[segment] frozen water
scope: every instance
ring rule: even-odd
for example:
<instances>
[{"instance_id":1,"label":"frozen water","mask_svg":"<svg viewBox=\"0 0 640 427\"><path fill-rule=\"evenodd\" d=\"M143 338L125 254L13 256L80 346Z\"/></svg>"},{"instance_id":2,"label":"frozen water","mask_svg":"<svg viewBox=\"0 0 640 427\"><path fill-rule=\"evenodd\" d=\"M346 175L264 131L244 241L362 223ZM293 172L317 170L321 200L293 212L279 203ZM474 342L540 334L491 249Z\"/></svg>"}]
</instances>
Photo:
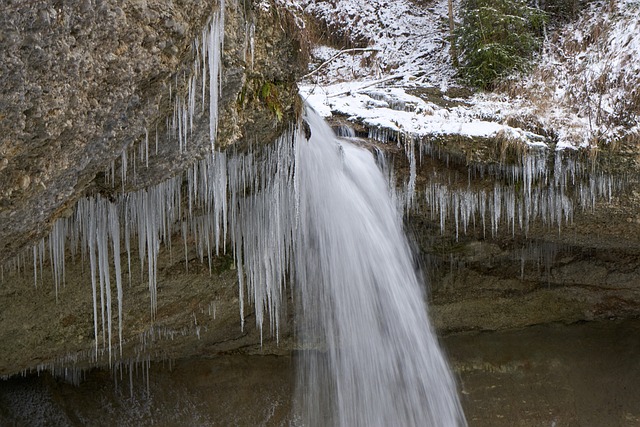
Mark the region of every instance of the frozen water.
<instances>
[{"instance_id":1,"label":"frozen water","mask_svg":"<svg viewBox=\"0 0 640 427\"><path fill-rule=\"evenodd\" d=\"M132 251L129 239L138 239L138 253L150 290L152 319L158 304L156 276L159 248L180 232L183 236L188 265L189 240L202 261L210 259L230 242L238 269L241 325L245 302L253 305L259 330L268 325L270 334L278 336L287 287L293 280L298 300L301 346L324 352L322 357L305 357L300 389L314 390L301 396L310 425L316 419L317 397L331 409L331 421L339 425L460 425L465 423L455 391L455 384L429 325L420 278L413 265L396 200L372 154L337 138L317 114L309 111L305 114L312 135L308 141L302 129L291 129L273 144L242 153L211 153L186 172L186 198L182 193L182 176L145 189L117 196L112 200L98 196L81 200L73 217L60 221L50 239L50 247L59 247L73 234L89 259L94 315L95 359L107 355L111 363L123 363L111 352L114 345L112 288L115 281L119 346L122 350L122 290L121 247L124 243L129 260ZM156 335L142 336L143 346ZM194 316L195 334L201 333Z\"/></svg>"},{"instance_id":2,"label":"frozen water","mask_svg":"<svg viewBox=\"0 0 640 427\"><path fill-rule=\"evenodd\" d=\"M497 234L501 226L506 226L514 235L518 230L528 234L530 224L534 221L539 221L548 227L557 227L560 231L563 224L572 222L575 208L594 209L598 200L610 201L615 190L619 190L623 186L623 181L606 174L590 170L588 166L561 152L556 152L552 157L545 152L531 152L523 155L519 163L514 165L478 165L470 172L470 180L491 178L496 181L492 191L474 190L469 186L453 185L433 178L427 185L424 192L426 205L434 220L439 219L441 232L445 234L447 221L452 219L457 239L461 228L465 234L478 217L485 235L488 219L492 236Z\"/></svg>"}]
</instances>

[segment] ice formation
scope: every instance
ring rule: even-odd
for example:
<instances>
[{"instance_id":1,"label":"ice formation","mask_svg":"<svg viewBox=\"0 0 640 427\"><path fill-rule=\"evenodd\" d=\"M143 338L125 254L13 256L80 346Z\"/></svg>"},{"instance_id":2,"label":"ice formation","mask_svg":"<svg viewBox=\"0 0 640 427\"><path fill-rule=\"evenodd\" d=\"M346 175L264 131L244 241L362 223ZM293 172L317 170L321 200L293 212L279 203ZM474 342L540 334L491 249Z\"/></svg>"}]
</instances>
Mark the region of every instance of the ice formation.
<instances>
[{"instance_id":1,"label":"ice formation","mask_svg":"<svg viewBox=\"0 0 640 427\"><path fill-rule=\"evenodd\" d=\"M607 174L593 171L583 163L561 152L554 153L550 158L548 153L543 151L535 152L523 154L519 164L511 165L478 165L470 170L468 185L453 185L434 179L427 186L424 192L426 207L430 210L432 219L439 219L441 232L445 234L447 221L452 221L457 239L460 234L467 234L470 227L481 229L484 236L489 229L492 237L496 236L501 225L508 227L513 235L518 230L527 234L530 226L536 220L548 227L555 227L560 231L563 224L572 222L575 208L594 209L597 200L610 201L614 193L623 186L623 180L618 180ZM473 190L470 185L472 180L491 178L496 181L492 190Z\"/></svg>"},{"instance_id":2,"label":"ice formation","mask_svg":"<svg viewBox=\"0 0 640 427\"><path fill-rule=\"evenodd\" d=\"M203 99L202 109L209 109L209 138L213 151L181 175L145 189L118 195L113 201L97 195L80 201L73 216L56 221L47 240L56 290L65 283L65 251L89 261L92 292L95 346L92 351L69 356L39 369L73 365L81 357L98 360L106 355L116 372L131 374L141 364L148 380L150 356L144 351L152 340L187 333L201 334L195 315L193 330L174 331L152 327L140 336L136 359L123 359L124 248L129 284L134 273L147 279L150 293L150 318L155 318L158 302L157 283L158 255L162 244L171 248L172 237L181 236L187 270L190 252L211 268L212 257L228 250L233 251L239 279L240 323L244 326L244 304L253 304L258 330L268 324L271 334L278 336L286 289L294 283L301 307L303 347L327 346L326 359L307 354L300 386L309 385L310 394L304 394L308 419L319 419L317 401L333 408L332 422L339 425L459 425L465 423L455 392L455 385L429 326L422 295L395 204L399 198L408 210L420 205L416 175L422 155L437 155L430 146L415 141L412 135L379 128L370 129L370 138L387 141L391 138L402 145L409 162L409 177L400 196L396 193L391 167L378 152L378 168L369 152L336 141L326 125L313 112L306 115L312 133L309 141L300 129L291 129L273 144L241 153L215 150L224 8L224 2L195 45L194 71L187 81L187 96L171 95L176 108L166 127L183 152L187 147L193 128L197 95ZM476 226L495 235L502 224L526 231L534 219L552 225L572 220L574 199L583 207L592 207L596 197L610 197L615 184L609 177L592 175L579 163L557 157L551 169L545 156L534 155L525 156L519 165L476 168L469 180L491 176L499 181L492 190L478 192L433 181L427 186L423 200L444 231L448 222L453 222L456 236ZM151 134L147 129L138 150L124 151L120 157L123 189L132 168L148 166ZM35 287L42 281L45 239L5 268L20 272L32 267ZM142 271L131 272L131 258L137 254ZM70 368L62 374L76 382L81 373ZM115 187L115 167L113 163L107 175ZM406 111L406 103L391 106ZM343 129L344 136L354 136L349 129ZM215 303L208 311L215 318ZM388 399L390 390L397 398ZM158 133L155 129L156 153Z\"/></svg>"},{"instance_id":3,"label":"ice formation","mask_svg":"<svg viewBox=\"0 0 640 427\"><path fill-rule=\"evenodd\" d=\"M368 151L338 142L320 117L309 111L305 118L310 123L311 141L302 129L292 129L272 144L243 153L215 152L195 164L183 175L139 191L121 194L112 200L97 196L81 200L73 216L59 221L56 230L66 230L51 234L51 247L59 247L64 240L90 264L94 317L95 350L83 356L98 359L105 355L120 374L141 368L147 381L150 356L144 350L150 340L182 332L152 328L140 336L137 358L124 360L112 354L114 348L122 348L122 245L129 261L135 246L149 284L152 317L157 307L156 272L160 245L170 245L171 237L182 235L187 251L194 251L204 263L225 248L227 240L234 253L239 277L241 321L244 302L254 305L257 325L260 331L267 322L277 338L286 287L295 282L294 288L301 301L304 347L326 342L334 369L326 373L327 366L312 358L307 360L307 380L322 393L326 385L337 387L339 394L328 401L339 426L398 421L418 425L464 425L453 379L429 326L420 286L402 230L401 218L373 156ZM114 335L113 281L118 302L118 343ZM71 368L60 374L76 382L82 373ZM60 362L64 366L72 365L83 355L75 354ZM393 390L402 398L389 400L387 390ZM197 336L200 331L194 314L194 329ZM310 403L317 395L311 394L303 398ZM322 375L329 383L316 382ZM42 365L56 371L58 365ZM316 406L308 405L311 417Z\"/></svg>"},{"instance_id":4,"label":"ice formation","mask_svg":"<svg viewBox=\"0 0 640 427\"><path fill-rule=\"evenodd\" d=\"M97 358L102 348L108 352L110 364L113 360L112 349L116 347L114 328L114 292L117 305L118 346L122 352L123 336L122 332L123 272L121 263L123 244L127 255L128 277L131 284L132 239L136 239L141 268L147 268L139 273L148 279L151 302L151 318L155 316L157 305L157 258L161 243L170 244L172 235L184 224L189 226L197 241L200 258L211 257L210 242L214 242L217 254L220 245L224 246L226 231L226 202L217 202L226 198L226 165L215 167L214 145L217 129L221 68L221 57L224 35L225 1L221 0L218 8L204 28L199 40L194 43L194 63L189 77L185 97L174 93L170 84L169 96L174 105L173 115L167 119L167 133L178 142L181 153L186 148L193 129L198 85L201 86L202 111L208 108L210 142L213 155L193 167L201 176L189 175L189 219L183 218L181 194L182 177L177 177L146 189L130 193L122 193L112 201L98 195L84 199L77 204L74 215L55 221L48 238L42 240L27 254L21 254L0 268L2 277L6 269L11 272L25 272L28 257L33 265L34 286L43 281L43 265L47 245L57 300L58 289L65 284L65 250L69 249L74 259L80 248L83 261L88 261L90 270L94 318L95 352L92 358ZM137 168L148 167L151 153L150 138L155 137L155 154L158 155L158 126L153 136L145 127L143 139L137 146L124 149L119 157L122 190L131 177L130 167L135 180ZM114 159L105 173L106 182L116 186L116 163ZM192 198L206 211L195 218L191 202ZM179 87L177 75L175 87Z\"/></svg>"}]
</instances>

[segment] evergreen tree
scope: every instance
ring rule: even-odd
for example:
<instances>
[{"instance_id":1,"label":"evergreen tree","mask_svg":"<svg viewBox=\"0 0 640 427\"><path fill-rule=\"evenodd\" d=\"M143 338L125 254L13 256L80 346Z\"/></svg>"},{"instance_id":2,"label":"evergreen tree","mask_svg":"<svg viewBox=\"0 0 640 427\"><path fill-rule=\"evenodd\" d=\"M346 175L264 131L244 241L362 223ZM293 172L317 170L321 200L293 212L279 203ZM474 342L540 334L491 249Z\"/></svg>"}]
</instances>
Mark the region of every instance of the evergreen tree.
<instances>
[{"instance_id":1,"label":"evergreen tree","mask_svg":"<svg viewBox=\"0 0 640 427\"><path fill-rule=\"evenodd\" d=\"M462 0L461 7L462 22L456 33L457 46L461 56L459 67L461 76L471 84L485 89L490 88L501 78L513 71L525 69L534 53L539 49L541 36L546 16L541 10L531 7L523 0Z\"/></svg>"}]
</instances>

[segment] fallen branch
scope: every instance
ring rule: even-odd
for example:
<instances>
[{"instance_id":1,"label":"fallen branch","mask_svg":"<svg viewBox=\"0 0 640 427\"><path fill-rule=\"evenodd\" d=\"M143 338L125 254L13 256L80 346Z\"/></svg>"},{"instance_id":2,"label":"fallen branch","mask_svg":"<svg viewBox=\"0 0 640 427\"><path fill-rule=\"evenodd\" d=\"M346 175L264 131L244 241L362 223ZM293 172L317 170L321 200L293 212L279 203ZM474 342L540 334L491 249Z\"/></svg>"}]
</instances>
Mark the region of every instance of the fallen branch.
<instances>
[{"instance_id":1,"label":"fallen branch","mask_svg":"<svg viewBox=\"0 0 640 427\"><path fill-rule=\"evenodd\" d=\"M370 51L378 52L381 50L377 48L351 48L349 49L343 49L335 54L330 58L321 64L315 69L306 75L302 76L302 79L309 77L318 72L322 68L333 61L337 58L343 54L347 53L362 52L372 52Z\"/></svg>"},{"instance_id":2,"label":"fallen branch","mask_svg":"<svg viewBox=\"0 0 640 427\"><path fill-rule=\"evenodd\" d=\"M357 88L352 88L345 91L327 95L327 98L340 96L345 95L352 93L356 93L361 90L366 88L390 81L399 79L407 77L407 74L397 74L388 77L370 82Z\"/></svg>"}]
</instances>

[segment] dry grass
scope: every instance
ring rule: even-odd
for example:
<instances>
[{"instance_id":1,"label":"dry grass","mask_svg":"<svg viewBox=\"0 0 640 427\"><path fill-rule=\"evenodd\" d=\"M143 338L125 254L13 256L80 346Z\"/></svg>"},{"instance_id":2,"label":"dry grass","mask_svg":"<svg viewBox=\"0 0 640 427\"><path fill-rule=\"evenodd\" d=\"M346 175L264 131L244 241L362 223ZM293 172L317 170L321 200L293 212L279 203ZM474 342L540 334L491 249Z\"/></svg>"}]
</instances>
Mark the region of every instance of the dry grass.
<instances>
[{"instance_id":1,"label":"dry grass","mask_svg":"<svg viewBox=\"0 0 640 427\"><path fill-rule=\"evenodd\" d=\"M549 49L557 49L552 62L536 67L528 78L503 81L497 89L511 98L532 106L534 115L538 114L542 119L520 115L508 117L506 121L509 126L521 128L554 139L558 136L551 128L562 130L562 141L580 146L587 146L589 158L598 158L599 147L607 146L608 151L628 142L638 144L639 134L634 130L640 123L640 77L629 72L635 58L629 53L622 57L614 57L609 46L609 41L616 23L607 13L607 5L603 5L600 11L585 17L575 25L581 30L576 34L570 32L551 34ZM548 114L553 110L560 110L561 114ZM598 61L597 67L592 67L594 59Z\"/></svg>"},{"instance_id":2,"label":"dry grass","mask_svg":"<svg viewBox=\"0 0 640 427\"><path fill-rule=\"evenodd\" d=\"M520 161L529 150L529 146L521 140L513 137L512 135L502 129L494 138L500 161L505 164L519 163Z\"/></svg>"},{"instance_id":3,"label":"dry grass","mask_svg":"<svg viewBox=\"0 0 640 427\"><path fill-rule=\"evenodd\" d=\"M555 133L542 122L538 116L531 114L518 114L506 118L506 124L509 126L522 129L550 139L556 138Z\"/></svg>"},{"instance_id":4,"label":"dry grass","mask_svg":"<svg viewBox=\"0 0 640 427\"><path fill-rule=\"evenodd\" d=\"M339 26L330 24L327 20L322 20L309 16L305 16L306 30L311 45L324 45L338 49L363 48L367 47L370 43L370 40L359 38L354 37L347 26Z\"/></svg>"},{"instance_id":5,"label":"dry grass","mask_svg":"<svg viewBox=\"0 0 640 427\"><path fill-rule=\"evenodd\" d=\"M625 143L629 144L633 146L640 146L640 131L636 129L628 133L625 137Z\"/></svg>"}]
</instances>

